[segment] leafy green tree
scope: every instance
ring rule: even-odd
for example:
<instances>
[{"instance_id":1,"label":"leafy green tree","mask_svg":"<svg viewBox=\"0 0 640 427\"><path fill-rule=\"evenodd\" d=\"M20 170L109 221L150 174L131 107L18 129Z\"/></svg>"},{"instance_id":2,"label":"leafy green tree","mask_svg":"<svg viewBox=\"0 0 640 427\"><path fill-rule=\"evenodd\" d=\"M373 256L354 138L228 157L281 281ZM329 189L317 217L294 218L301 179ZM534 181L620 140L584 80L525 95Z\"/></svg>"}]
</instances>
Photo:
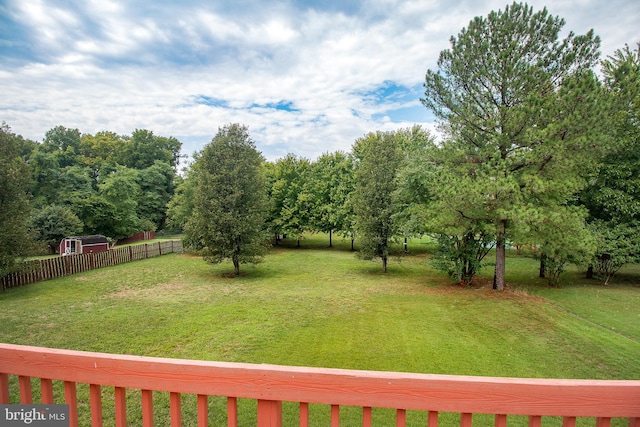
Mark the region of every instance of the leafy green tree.
<instances>
[{"instance_id":1,"label":"leafy green tree","mask_svg":"<svg viewBox=\"0 0 640 427\"><path fill-rule=\"evenodd\" d=\"M476 182L473 176L469 176L465 168L459 169L451 166L459 162L460 153L445 143L442 147L432 146L425 155L422 170L414 175L414 180L421 189L423 197L419 213L424 220L424 225L427 233L437 237L438 247L432 261L433 266L444 272L464 286L473 284L474 278L485 264L484 259L495 245L494 225L486 218L485 213L490 207L477 201L492 202L486 195L493 189L482 184L492 185L490 180Z\"/></svg>"},{"instance_id":2,"label":"leafy green tree","mask_svg":"<svg viewBox=\"0 0 640 427\"><path fill-rule=\"evenodd\" d=\"M133 169L122 166L118 166L115 172L111 173L99 186L99 196L105 201L99 204L113 207L111 225L112 223L112 229L107 236L116 239L124 238L142 230L140 217L137 215L138 205L138 201L140 197L140 187L138 183L138 171Z\"/></svg>"},{"instance_id":3,"label":"leafy green tree","mask_svg":"<svg viewBox=\"0 0 640 427\"><path fill-rule=\"evenodd\" d=\"M175 172L169 163L163 162L156 160L153 165L138 172L138 184L140 188L140 197L138 201L138 216L149 221L153 224L153 229L163 229L165 224L168 206L168 204L175 190L174 184Z\"/></svg>"},{"instance_id":4,"label":"leafy green tree","mask_svg":"<svg viewBox=\"0 0 640 427\"><path fill-rule=\"evenodd\" d=\"M640 241L637 236L640 229L640 44L633 50L628 46L618 50L601 64L610 100L612 143L608 152L603 159L597 175L591 181L582 194L582 201L589 211L589 221L598 239L598 244L595 263L596 273L602 276L605 285L624 264L640 261Z\"/></svg>"},{"instance_id":5,"label":"leafy green tree","mask_svg":"<svg viewBox=\"0 0 640 427\"><path fill-rule=\"evenodd\" d=\"M431 198L430 179L433 173L433 160L431 156L436 148L435 140L429 131L416 124L411 128L396 130L395 136L398 140L405 157L402 168L397 172L398 187L394 196L399 209L395 215L394 220L398 221L401 231L405 238L405 242L408 237L418 237L427 233L426 223L424 214Z\"/></svg>"},{"instance_id":6,"label":"leafy green tree","mask_svg":"<svg viewBox=\"0 0 640 427\"><path fill-rule=\"evenodd\" d=\"M590 170L596 161L605 105L601 105L601 88L591 69L598 58L599 39L590 31L585 35L577 36L571 31L564 39L558 40L565 20L550 16L546 9L536 12L525 4L515 2L503 11L491 12L486 18L477 17L455 37L451 37L451 48L440 52L437 71L429 70L426 75L424 103L442 123L448 135L446 144L453 152L450 165L471 187L457 187L469 204L457 214L485 224L492 224L496 248L494 288L502 291L504 284L506 243L516 222L544 215L549 209L537 209L538 205L562 204L584 185L585 172ZM466 192L476 194L476 198L467 198Z\"/></svg>"},{"instance_id":7,"label":"leafy green tree","mask_svg":"<svg viewBox=\"0 0 640 427\"><path fill-rule=\"evenodd\" d=\"M202 249L206 261L217 264L228 258L233 262L235 275L239 275L241 263L256 263L261 261L266 249L266 240L264 230L267 215L266 196L266 185L262 169L263 156L258 152L246 126L238 124L230 124L220 128L212 140L202 151L192 167L190 178L195 180L195 192L193 216L189 221L185 230L188 238Z\"/></svg>"},{"instance_id":8,"label":"leafy green tree","mask_svg":"<svg viewBox=\"0 0 640 427\"><path fill-rule=\"evenodd\" d=\"M77 235L83 232L83 223L68 206L50 205L38 211L33 215L32 220L33 227L36 233L36 240L46 243L52 253L55 253L60 242L64 237Z\"/></svg>"},{"instance_id":9,"label":"leafy green tree","mask_svg":"<svg viewBox=\"0 0 640 427\"><path fill-rule=\"evenodd\" d=\"M28 222L30 211L30 205L27 195L29 187L29 168L21 156L21 138L12 133L10 127L4 123L0 127L0 277L13 270L17 267L16 261L19 257L27 255L32 246L32 236L30 232Z\"/></svg>"},{"instance_id":10,"label":"leafy green tree","mask_svg":"<svg viewBox=\"0 0 640 427\"><path fill-rule=\"evenodd\" d=\"M393 220L398 208L393 197L397 187L396 176L403 160L403 153L398 139L393 132L378 132L369 134L356 140L353 146L353 152L356 159L355 186L353 197L353 204L355 216L355 224L360 243L360 255L365 259L381 258L383 271L387 271L388 259L391 253L391 246L399 231L398 222Z\"/></svg>"},{"instance_id":11,"label":"leafy green tree","mask_svg":"<svg viewBox=\"0 0 640 427\"><path fill-rule=\"evenodd\" d=\"M102 131L94 135L88 134L83 134L81 138L79 150L82 163L91 169L91 175L96 184L101 180L100 173L105 171L105 165L111 165L115 166L121 154L125 149L125 140L114 132Z\"/></svg>"},{"instance_id":12,"label":"leafy green tree","mask_svg":"<svg viewBox=\"0 0 640 427\"><path fill-rule=\"evenodd\" d=\"M352 207L348 202L350 196L354 189L354 168L352 158L347 154L339 151L330 154L326 153L322 155L312 164L310 173L304 185L306 194L308 194L308 207L310 226L313 230L329 234L329 247L332 247L332 235L335 230L345 235L349 235L352 231L353 215Z\"/></svg>"},{"instance_id":13,"label":"leafy green tree","mask_svg":"<svg viewBox=\"0 0 640 427\"><path fill-rule=\"evenodd\" d=\"M175 168L178 166L182 144L174 137L155 136L151 130L136 129L130 137L124 137L123 150L113 155L118 164L126 166L130 168L141 170L152 166L155 161L165 162Z\"/></svg>"},{"instance_id":14,"label":"leafy green tree","mask_svg":"<svg viewBox=\"0 0 640 427\"><path fill-rule=\"evenodd\" d=\"M74 198L71 208L84 225L82 234L89 235L97 234L111 237L118 236L121 220L115 205L107 200L101 195L96 194L85 198Z\"/></svg>"},{"instance_id":15,"label":"leafy green tree","mask_svg":"<svg viewBox=\"0 0 640 427\"><path fill-rule=\"evenodd\" d=\"M61 183L63 179L63 174L57 156L53 153L44 152L39 145L31 154L28 163L32 179L30 191L35 200L35 204L43 206L57 203L60 197Z\"/></svg>"},{"instance_id":16,"label":"leafy green tree","mask_svg":"<svg viewBox=\"0 0 640 427\"><path fill-rule=\"evenodd\" d=\"M298 245L304 232L309 228L311 211L310 200L311 195L307 191L305 185L311 173L311 164L307 159L299 158L292 154L289 154L283 158L277 160L274 165L269 167L267 173L269 184L268 192L270 209L268 217L268 223L270 230L275 236L284 235L289 235L298 239Z\"/></svg>"},{"instance_id":17,"label":"leafy green tree","mask_svg":"<svg viewBox=\"0 0 640 427\"><path fill-rule=\"evenodd\" d=\"M529 221L527 225L533 228L532 232L536 236L538 243L536 250L536 254L544 259L541 269L550 286L558 286L560 277L565 270L567 264L586 265L590 262L596 247L594 235L589 229L585 221L585 207L571 205L555 206L544 215Z\"/></svg>"},{"instance_id":18,"label":"leafy green tree","mask_svg":"<svg viewBox=\"0 0 640 427\"><path fill-rule=\"evenodd\" d=\"M44 152L54 154L60 167L64 168L78 164L80 151L81 134L78 129L69 129L62 126L58 126L46 132L45 137L41 147Z\"/></svg>"},{"instance_id":19,"label":"leafy green tree","mask_svg":"<svg viewBox=\"0 0 640 427\"><path fill-rule=\"evenodd\" d=\"M167 217L167 227L171 230L184 230L189 218L193 215L195 192L195 180L190 178L191 175L189 171L186 171L186 177L176 176L176 189L171 199L168 204Z\"/></svg>"}]
</instances>

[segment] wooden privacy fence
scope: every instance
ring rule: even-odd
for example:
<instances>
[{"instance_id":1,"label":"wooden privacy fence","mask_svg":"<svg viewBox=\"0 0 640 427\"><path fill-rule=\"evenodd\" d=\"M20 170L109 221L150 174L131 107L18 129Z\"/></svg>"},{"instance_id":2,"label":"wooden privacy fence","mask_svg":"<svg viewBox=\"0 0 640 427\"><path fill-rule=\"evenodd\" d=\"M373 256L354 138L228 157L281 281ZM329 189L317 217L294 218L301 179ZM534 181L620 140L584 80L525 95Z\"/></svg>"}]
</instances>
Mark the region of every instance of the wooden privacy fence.
<instances>
[{"instance_id":1,"label":"wooden privacy fence","mask_svg":"<svg viewBox=\"0 0 640 427\"><path fill-rule=\"evenodd\" d=\"M0 290L17 287L36 282L52 279L96 269L142 259L173 253L181 253L183 249L182 242L178 240L167 241L119 247L101 252L63 256L41 260L26 261L20 271L8 274L0 279Z\"/></svg>"},{"instance_id":2,"label":"wooden privacy fence","mask_svg":"<svg viewBox=\"0 0 640 427\"><path fill-rule=\"evenodd\" d=\"M297 403L295 426L309 427L309 403L330 406L330 420L321 424L340 427L340 406L362 407L362 425L368 427L373 423L373 408L390 408L396 411L396 426L406 426L407 410L425 411L428 427L437 427L441 411L460 413L460 426L471 427L473 414L494 414L494 426L507 426L507 415L528 415L530 427L542 426L542 416L560 416L564 427L576 426L576 417L595 417L596 427L609 427L612 417L627 419L629 427L640 427L640 381L531 379L437 375L228 363L106 354L4 344L0 344L0 404L17 403L33 403L32 378L39 378L41 399L43 404L66 403L70 405L70 426L78 426L78 410L87 410L93 427L103 427L103 392L112 392L108 399L114 403L114 419L107 419L106 424L125 427L128 421L127 406L141 405L142 426L149 427L154 425L153 393L169 392L169 415L159 425L182 426L182 394L197 395L197 412L193 417L200 427L209 426L209 396L226 396L226 420L229 427L238 427L238 398L257 400L257 427L283 427L283 401ZM54 401L53 380L64 381L64 402ZM88 402L78 401L76 383L89 384ZM141 390L140 402L127 402L128 389ZM10 392L10 375L16 376L19 390L12 399Z\"/></svg>"}]
</instances>

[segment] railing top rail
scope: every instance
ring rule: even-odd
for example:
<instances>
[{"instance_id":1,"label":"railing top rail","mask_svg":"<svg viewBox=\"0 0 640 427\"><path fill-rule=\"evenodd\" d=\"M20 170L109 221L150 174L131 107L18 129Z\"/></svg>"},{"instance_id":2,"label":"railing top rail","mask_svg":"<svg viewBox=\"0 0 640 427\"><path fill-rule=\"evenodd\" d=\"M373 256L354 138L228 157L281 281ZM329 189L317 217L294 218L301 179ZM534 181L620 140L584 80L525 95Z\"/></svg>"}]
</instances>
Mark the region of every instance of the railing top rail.
<instances>
[{"instance_id":1,"label":"railing top rail","mask_svg":"<svg viewBox=\"0 0 640 427\"><path fill-rule=\"evenodd\" d=\"M629 417L640 417L640 380L591 380L504 378L402 373L202 361L99 353L5 344L0 344L0 373L129 388L271 400L433 411L554 416Z\"/></svg>"}]
</instances>

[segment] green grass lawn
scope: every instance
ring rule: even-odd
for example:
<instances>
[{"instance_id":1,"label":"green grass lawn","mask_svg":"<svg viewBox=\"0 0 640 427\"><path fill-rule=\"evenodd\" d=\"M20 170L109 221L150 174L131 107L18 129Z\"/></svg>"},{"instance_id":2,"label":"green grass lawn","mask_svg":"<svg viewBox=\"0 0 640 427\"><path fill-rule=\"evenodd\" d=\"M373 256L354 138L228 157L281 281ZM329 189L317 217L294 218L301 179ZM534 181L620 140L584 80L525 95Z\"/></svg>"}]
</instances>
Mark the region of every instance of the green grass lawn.
<instances>
[{"instance_id":1,"label":"green grass lawn","mask_svg":"<svg viewBox=\"0 0 640 427\"><path fill-rule=\"evenodd\" d=\"M632 266L608 287L584 279L578 271L567 272L559 288L549 288L544 280L537 278L537 261L524 257L510 256L507 265L507 291L500 293L490 290L491 267L487 267L476 288L459 288L428 266L428 242L410 242L411 256L390 260L388 274L381 273L380 263L360 260L349 250L350 241L335 238L332 250L324 236L313 236L303 240L301 249L292 241L273 249L262 264L244 267L243 276L231 279L232 264L212 266L196 256L172 254L0 292L0 342L114 353L224 361L429 373L525 377L616 379L640 379L640 272ZM349 409L345 409L345 418L350 420Z\"/></svg>"}]
</instances>

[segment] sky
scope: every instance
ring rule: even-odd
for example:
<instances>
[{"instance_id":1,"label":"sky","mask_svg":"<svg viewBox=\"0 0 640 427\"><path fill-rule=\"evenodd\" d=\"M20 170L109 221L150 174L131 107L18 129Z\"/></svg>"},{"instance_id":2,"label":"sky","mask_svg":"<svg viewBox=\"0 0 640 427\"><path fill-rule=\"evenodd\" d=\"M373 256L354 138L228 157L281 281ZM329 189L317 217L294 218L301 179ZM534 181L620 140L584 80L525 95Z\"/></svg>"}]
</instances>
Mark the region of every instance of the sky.
<instances>
[{"instance_id":1,"label":"sky","mask_svg":"<svg viewBox=\"0 0 640 427\"><path fill-rule=\"evenodd\" d=\"M450 47L450 37L456 35L476 16L486 16L490 11L503 9L509 2L502 0L417 1L381 0L178 0L0 0L0 118L17 134L41 142L47 130L59 125L91 134L106 130L129 136L135 129L148 129L161 136L178 137L187 156L204 147L224 124L235 123L246 125L257 147L269 161L290 153L312 160L324 152L350 151L353 141L371 131L404 128L418 124L435 132L435 118L420 102L426 70L436 70L439 52ZM640 0L535 0L527 2L537 11L546 6L550 13L566 20L562 36L571 31L581 35L593 28L602 40L600 57L605 58L617 49L640 42Z\"/></svg>"}]
</instances>

